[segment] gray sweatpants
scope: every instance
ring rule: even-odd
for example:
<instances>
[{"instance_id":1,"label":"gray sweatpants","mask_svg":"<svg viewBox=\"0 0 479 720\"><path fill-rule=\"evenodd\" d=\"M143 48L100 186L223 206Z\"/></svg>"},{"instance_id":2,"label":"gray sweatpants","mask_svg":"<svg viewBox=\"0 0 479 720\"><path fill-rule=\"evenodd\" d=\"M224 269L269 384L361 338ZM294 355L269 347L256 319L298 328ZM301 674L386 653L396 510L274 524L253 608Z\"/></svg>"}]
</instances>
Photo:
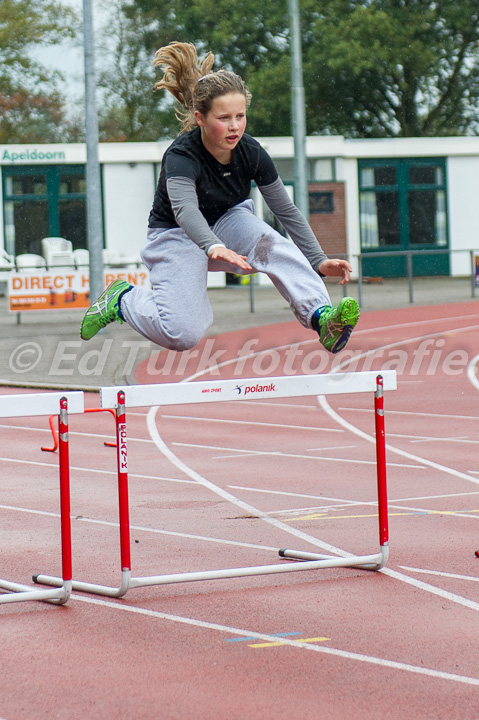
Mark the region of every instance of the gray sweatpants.
<instances>
[{"instance_id":1,"label":"gray sweatpants","mask_svg":"<svg viewBox=\"0 0 479 720\"><path fill-rule=\"evenodd\" d=\"M242 270L230 264L211 260L180 228L166 229L149 229L147 240L141 251L142 260L149 271L152 290L135 287L122 297L121 312L125 321L143 336L162 347L179 351L191 348L199 342L213 321L213 315L207 292L207 271L247 274ZM245 255L254 272L261 272L268 275L302 325L310 328L312 315L316 309L331 304L327 290L321 278L313 269L303 254L292 242L254 215L254 205L250 199L227 211L212 228L217 237L230 249L241 255Z\"/></svg>"}]
</instances>

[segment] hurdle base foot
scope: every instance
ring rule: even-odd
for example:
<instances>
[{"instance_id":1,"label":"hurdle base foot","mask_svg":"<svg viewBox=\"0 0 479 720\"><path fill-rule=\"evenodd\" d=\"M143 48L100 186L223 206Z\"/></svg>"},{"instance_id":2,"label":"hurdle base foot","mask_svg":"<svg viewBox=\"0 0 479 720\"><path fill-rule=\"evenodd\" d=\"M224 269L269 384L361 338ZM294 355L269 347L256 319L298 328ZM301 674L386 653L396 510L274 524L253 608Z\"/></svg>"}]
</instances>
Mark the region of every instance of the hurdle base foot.
<instances>
[{"instance_id":1,"label":"hurdle base foot","mask_svg":"<svg viewBox=\"0 0 479 720\"><path fill-rule=\"evenodd\" d=\"M7 603L30 601L34 600L48 602L52 604L61 605L65 604L68 600L72 591L72 585L71 581L64 581L60 578L60 585L52 590L44 590L33 588L31 586L10 582L3 580L0 581L0 590L5 590L6 594L0 595L0 604Z\"/></svg>"},{"instance_id":2,"label":"hurdle base foot","mask_svg":"<svg viewBox=\"0 0 479 720\"><path fill-rule=\"evenodd\" d=\"M353 555L345 558L341 558L329 555L299 551L291 549L280 549L278 552L279 556L285 559L290 559L302 561L324 561L323 567L355 567L367 570L378 570L386 565L389 555L389 546L386 544L381 546L378 554L363 556L357 556Z\"/></svg>"},{"instance_id":3,"label":"hurdle base foot","mask_svg":"<svg viewBox=\"0 0 479 720\"><path fill-rule=\"evenodd\" d=\"M118 588L92 583L72 580L72 590L113 597L124 597L130 586L131 570L122 570L121 584ZM53 586L57 586L62 583L62 578L40 574L35 574L32 579L35 583Z\"/></svg>"}]
</instances>

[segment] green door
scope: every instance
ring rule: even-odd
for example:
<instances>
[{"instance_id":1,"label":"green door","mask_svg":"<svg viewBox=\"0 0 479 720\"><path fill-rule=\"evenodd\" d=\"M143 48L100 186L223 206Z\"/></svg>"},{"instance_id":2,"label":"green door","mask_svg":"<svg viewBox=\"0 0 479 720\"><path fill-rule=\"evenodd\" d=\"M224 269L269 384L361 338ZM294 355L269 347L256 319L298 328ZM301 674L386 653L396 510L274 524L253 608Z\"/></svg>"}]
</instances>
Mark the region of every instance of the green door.
<instances>
[{"instance_id":1,"label":"green door","mask_svg":"<svg viewBox=\"0 0 479 720\"><path fill-rule=\"evenodd\" d=\"M85 170L83 166L58 165L60 166L4 167L2 172L4 207L5 237L5 250L12 255L27 253L41 254L41 239L47 237L62 237L72 241L74 249L87 247Z\"/></svg>"},{"instance_id":2,"label":"green door","mask_svg":"<svg viewBox=\"0 0 479 720\"><path fill-rule=\"evenodd\" d=\"M441 158L414 159L362 160L358 162L359 176L361 247L364 276L402 277L407 275L407 260L405 255L395 255L398 251L448 249L446 203L445 160ZM449 255L445 253L429 253L413 256L413 275L449 275ZM366 257L373 253L386 253L383 257Z\"/></svg>"}]
</instances>

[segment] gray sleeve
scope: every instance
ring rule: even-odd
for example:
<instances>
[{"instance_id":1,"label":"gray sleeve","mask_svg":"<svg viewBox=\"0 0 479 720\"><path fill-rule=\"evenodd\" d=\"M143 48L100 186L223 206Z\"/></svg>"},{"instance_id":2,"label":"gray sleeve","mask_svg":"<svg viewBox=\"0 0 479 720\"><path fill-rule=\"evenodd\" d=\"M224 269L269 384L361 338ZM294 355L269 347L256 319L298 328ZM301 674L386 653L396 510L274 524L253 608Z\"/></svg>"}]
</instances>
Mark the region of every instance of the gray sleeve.
<instances>
[{"instance_id":1,"label":"gray sleeve","mask_svg":"<svg viewBox=\"0 0 479 720\"><path fill-rule=\"evenodd\" d=\"M279 177L275 182L265 186L258 187L268 206L290 235L292 240L303 253L316 272L320 264L328 258L322 249L309 224L306 219L290 198L281 179Z\"/></svg>"},{"instance_id":2,"label":"gray sleeve","mask_svg":"<svg viewBox=\"0 0 479 720\"><path fill-rule=\"evenodd\" d=\"M175 218L179 225L185 232L191 240L207 253L213 245L224 245L216 235L212 231L205 218L199 208L195 184L193 180L183 177L175 177L167 180L167 191Z\"/></svg>"}]
</instances>

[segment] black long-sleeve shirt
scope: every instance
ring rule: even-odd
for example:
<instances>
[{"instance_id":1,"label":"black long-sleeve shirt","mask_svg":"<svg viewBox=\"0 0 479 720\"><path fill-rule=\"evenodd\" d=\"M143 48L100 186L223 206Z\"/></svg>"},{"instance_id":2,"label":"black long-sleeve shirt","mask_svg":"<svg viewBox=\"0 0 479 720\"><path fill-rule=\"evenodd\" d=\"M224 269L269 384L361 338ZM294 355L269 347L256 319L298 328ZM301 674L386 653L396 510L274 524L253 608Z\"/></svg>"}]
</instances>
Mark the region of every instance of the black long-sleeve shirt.
<instances>
[{"instance_id":1,"label":"black long-sleeve shirt","mask_svg":"<svg viewBox=\"0 0 479 720\"><path fill-rule=\"evenodd\" d=\"M195 129L178 137L167 150L163 158L161 171L149 220L149 227L181 227L192 240L207 253L215 245L224 245L211 229L215 222L231 208L247 199L250 195L252 182L256 183L268 206L315 269L327 258L305 218L291 200L268 153L250 136L245 133L233 151L230 163L222 164L207 151L202 142L200 128Z\"/></svg>"}]
</instances>

